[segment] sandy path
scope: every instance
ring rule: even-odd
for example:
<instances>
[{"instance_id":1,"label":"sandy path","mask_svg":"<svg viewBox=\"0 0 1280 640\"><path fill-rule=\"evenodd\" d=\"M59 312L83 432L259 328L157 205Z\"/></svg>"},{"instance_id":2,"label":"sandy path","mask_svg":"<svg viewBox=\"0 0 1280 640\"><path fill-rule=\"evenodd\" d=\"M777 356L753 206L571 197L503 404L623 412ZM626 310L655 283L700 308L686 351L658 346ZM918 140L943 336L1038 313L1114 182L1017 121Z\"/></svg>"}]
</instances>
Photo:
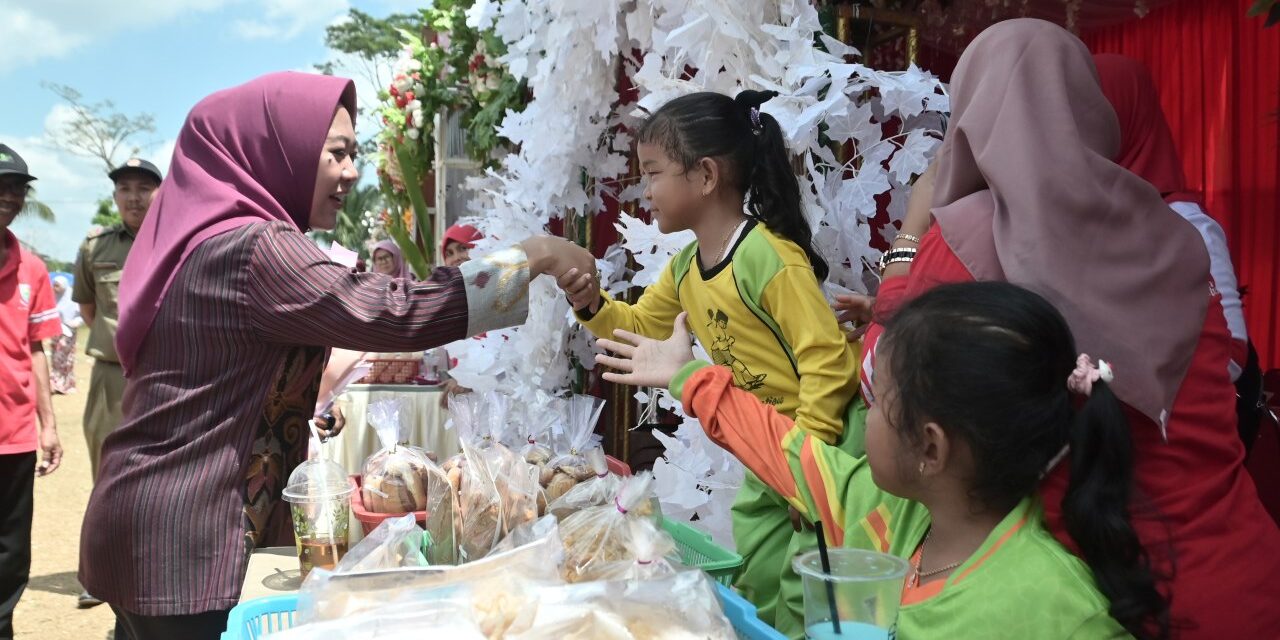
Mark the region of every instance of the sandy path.
<instances>
[{"instance_id":1,"label":"sandy path","mask_svg":"<svg viewBox=\"0 0 1280 640\"><path fill-rule=\"evenodd\" d=\"M87 451L82 429L82 420L91 362L81 349L76 370L79 394L53 397L61 441L65 452L61 468L53 474L36 480L32 553L31 581L15 612L15 628L18 639L63 640L99 640L112 637L115 617L106 605L86 610L77 610L76 601L81 588L76 578L81 524L92 486ZM86 334L81 331L81 348Z\"/></svg>"}]
</instances>

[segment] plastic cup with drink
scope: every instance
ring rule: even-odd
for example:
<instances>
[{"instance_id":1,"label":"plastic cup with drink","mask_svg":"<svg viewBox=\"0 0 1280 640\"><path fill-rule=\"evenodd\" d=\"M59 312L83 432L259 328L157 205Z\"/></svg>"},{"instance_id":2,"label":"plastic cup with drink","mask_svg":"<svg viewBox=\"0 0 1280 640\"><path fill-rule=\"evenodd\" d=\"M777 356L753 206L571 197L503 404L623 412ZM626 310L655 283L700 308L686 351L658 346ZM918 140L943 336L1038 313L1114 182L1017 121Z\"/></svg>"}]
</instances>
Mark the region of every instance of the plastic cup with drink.
<instances>
[{"instance_id":1,"label":"plastic cup with drink","mask_svg":"<svg viewBox=\"0 0 1280 640\"><path fill-rule=\"evenodd\" d=\"M794 559L793 564L803 583L806 638L813 640L890 640L894 638L898 612L905 576L909 566L905 560L885 554L855 549L826 548L829 566L825 571L820 552L816 550L803 553Z\"/></svg>"},{"instance_id":2,"label":"plastic cup with drink","mask_svg":"<svg viewBox=\"0 0 1280 640\"><path fill-rule=\"evenodd\" d=\"M335 462L315 458L300 464L291 475L283 494L290 507L302 577L304 579L313 567L333 569L347 551L350 520L350 499L354 489L344 469Z\"/></svg>"}]
</instances>

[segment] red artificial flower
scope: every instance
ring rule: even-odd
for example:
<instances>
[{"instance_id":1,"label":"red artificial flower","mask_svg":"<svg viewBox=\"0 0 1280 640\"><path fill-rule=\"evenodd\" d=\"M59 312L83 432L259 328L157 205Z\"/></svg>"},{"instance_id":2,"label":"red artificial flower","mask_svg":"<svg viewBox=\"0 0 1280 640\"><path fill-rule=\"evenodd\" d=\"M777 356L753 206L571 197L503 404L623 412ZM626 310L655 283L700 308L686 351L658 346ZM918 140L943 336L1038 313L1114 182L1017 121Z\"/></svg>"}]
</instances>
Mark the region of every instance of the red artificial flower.
<instances>
[{"instance_id":1,"label":"red artificial flower","mask_svg":"<svg viewBox=\"0 0 1280 640\"><path fill-rule=\"evenodd\" d=\"M414 92L408 90L405 94L405 98L410 102L414 100L415 98Z\"/></svg>"}]
</instances>

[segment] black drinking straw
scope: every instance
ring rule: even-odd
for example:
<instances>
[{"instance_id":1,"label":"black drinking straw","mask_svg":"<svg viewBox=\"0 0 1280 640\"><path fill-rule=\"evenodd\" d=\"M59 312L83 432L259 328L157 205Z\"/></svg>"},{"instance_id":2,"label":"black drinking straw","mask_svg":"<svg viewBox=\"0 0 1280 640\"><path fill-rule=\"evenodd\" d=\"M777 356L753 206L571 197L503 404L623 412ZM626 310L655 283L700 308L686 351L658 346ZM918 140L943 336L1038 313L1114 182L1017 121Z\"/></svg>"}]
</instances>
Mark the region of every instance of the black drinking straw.
<instances>
[{"instance_id":1,"label":"black drinking straw","mask_svg":"<svg viewBox=\"0 0 1280 640\"><path fill-rule=\"evenodd\" d=\"M829 555L821 521L815 523L819 555L823 571L828 578L832 576ZM825 580L826 589L833 630L836 635L842 635L839 618L836 605L834 583L830 580Z\"/></svg>"}]
</instances>

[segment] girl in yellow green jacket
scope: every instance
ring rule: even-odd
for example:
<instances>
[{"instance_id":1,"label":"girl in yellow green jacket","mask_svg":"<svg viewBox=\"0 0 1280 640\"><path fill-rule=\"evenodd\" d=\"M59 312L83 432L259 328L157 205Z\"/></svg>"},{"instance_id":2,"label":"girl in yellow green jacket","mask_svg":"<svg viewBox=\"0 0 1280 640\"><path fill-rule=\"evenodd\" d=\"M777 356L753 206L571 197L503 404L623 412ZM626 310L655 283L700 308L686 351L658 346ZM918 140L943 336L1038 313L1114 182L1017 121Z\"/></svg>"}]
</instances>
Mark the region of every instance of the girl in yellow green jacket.
<instances>
[{"instance_id":1,"label":"girl in yellow green jacket","mask_svg":"<svg viewBox=\"0 0 1280 640\"><path fill-rule=\"evenodd\" d=\"M560 280L583 324L598 337L620 329L655 338L667 338L676 315L688 311L695 333L714 361L732 371L733 384L796 421L797 427L825 442L860 450L860 437L843 440L845 415L856 387L856 360L819 288L829 268L812 248L812 232L803 215L798 182L778 122L758 108L775 93L744 91L735 98L708 92L685 95L662 106L638 131L638 160L648 184L645 195L661 231L668 233L692 228L697 239L670 261L658 282L646 290L634 306L612 299L600 291L590 274L569 273ZM790 567L790 556L817 543L812 532L794 533L787 503L749 472L732 510L735 542L746 561L738 585L758 607L762 618L782 629L799 629L802 599L799 581ZM780 586L790 605L777 603Z\"/></svg>"},{"instance_id":2,"label":"girl in yellow green jacket","mask_svg":"<svg viewBox=\"0 0 1280 640\"><path fill-rule=\"evenodd\" d=\"M624 372L606 374L607 380L653 386L666 382L711 436L810 519L820 521L832 543L890 553L910 560L896 631L901 640L1012 638L1046 640L1126 637L1161 638L1170 634L1169 608L1128 517L1132 480L1132 445L1123 410L1107 385L1108 367L1075 354L1074 341L1062 316L1040 296L1008 283L983 282L939 286L901 308L881 339L872 383L878 403L865 413L866 457L854 457L797 429L790 420L731 386L732 371L692 360L684 330L663 343L620 333L625 342L601 341L603 346L623 357L600 357L599 362ZM1058 462L1071 465L1071 483L1062 504L1066 526L1079 546L1077 558L1047 531L1035 486Z\"/></svg>"}]
</instances>

